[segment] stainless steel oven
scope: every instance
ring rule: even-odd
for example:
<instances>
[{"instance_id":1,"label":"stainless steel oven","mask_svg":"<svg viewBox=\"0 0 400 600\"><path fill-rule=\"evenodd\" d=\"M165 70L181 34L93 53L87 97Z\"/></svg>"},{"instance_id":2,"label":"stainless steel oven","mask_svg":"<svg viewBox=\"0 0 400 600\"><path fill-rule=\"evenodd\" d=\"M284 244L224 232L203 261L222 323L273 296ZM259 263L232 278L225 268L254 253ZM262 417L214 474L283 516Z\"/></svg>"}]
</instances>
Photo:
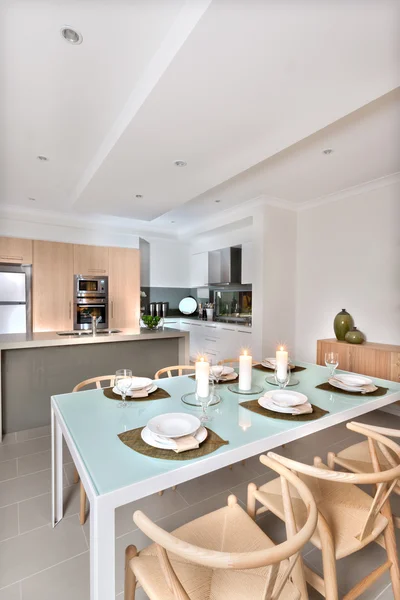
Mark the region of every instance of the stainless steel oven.
<instances>
[{"instance_id":1,"label":"stainless steel oven","mask_svg":"<svg viewBox=\"0 0 400 600\"><path fill-rule=\"evenodd\" d=\"M88 298L77 298L74 304L74 330L92 329L92 317L95 316L96 318L101 317L101 321L97 325L97 329L108 329L108 302L106 298L86 297Z\"/></svg>"},{"instance_id":2,"label":"stainless steel oven","mask_svg":"<svg viewBox=\"0 0 400 600\"><path fill-rule=\"evenodd\" d=\"M78 274L74 276L74 282L75 298L104 298L108 299L108 276L92 277Z\"/></svg>"}]
</instances>

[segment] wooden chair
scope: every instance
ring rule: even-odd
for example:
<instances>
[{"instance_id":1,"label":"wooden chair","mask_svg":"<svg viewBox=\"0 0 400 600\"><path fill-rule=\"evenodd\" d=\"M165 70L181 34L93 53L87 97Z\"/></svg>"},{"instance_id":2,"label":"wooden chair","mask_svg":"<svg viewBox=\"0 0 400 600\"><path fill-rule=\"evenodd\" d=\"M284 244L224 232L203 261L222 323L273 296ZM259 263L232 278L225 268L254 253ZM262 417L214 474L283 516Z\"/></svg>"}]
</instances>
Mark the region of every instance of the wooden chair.
<instances>
[{"instance_id":1,"label":"wooden chair","mask_svg":"<svg viewBox=\"0 0 400 600\"><path fill-rule=\"evenodd\" d=\"M305 566L306 580L328 600L338 600L338 592L336 570L336 561L351 555L365 547L372 542L377 542L385 548L387 553L387 561L365 577L345 596L345 600L353 600L372 585L379 577L389 570L392 583L394 600L400 600L400 574L394 527L391 512L389 497L400 475L400 464L383 472L377 456L377 447L384 453L390 451L400 460L400 447L391 440L374 431L368 430L361 424L349 423L346 427L367 437L373 468L373 472L357 474L333 471L323 464L319 457L314 458L314 467L271 453L267 456L294 470L308 487L316 500L319 515L317 528L310 542L322 551L324 579ZM272 480L258 489L254 483L248 486L248 513L252 518L268 509L281 519L285 520L284 501L277 480ZM306 514L300 502L294 499L293 504L296 526L300 527L305 520ZM373 498L356 486L363 484L372 484L377 486L377 490ZM263 507L256 511L256 500L262 503ZM263 455L260 461L268 465Z\"/></svg>"},{"instance_id":2,"label":"wooden chair","mask_svg":"<svg viewBox=\"0 0 400 600\"><path fill-rule=\"evenodd\" d=\"M88 379L83 381L79 383L74 387L72 391L75 392L81 391L85 388L94 384L96 389L102 389L102 387L109 387L114 386L115 375L107 375L105 376L100 376ZM80 522L82 526L86 522L86 493L83 485L81 481L80 486ZM74 475L74 483L79 483L79 474L75 466ZM102 386L101 383L106 381L108 385Z\"/></svg>"},{"instance_id":3,"label":"wooden chair","mask_svg":"<svg viewBox=\"0 0 400 600\"><path fill-rule=\"evenodd\" d=\"M353 473L369 473L373 468L371 457L367 440L358 443L353 445L336 454L330 451L327 456L327 464L333 471L337 465ZM377 452L379 463L383 469L387 469L391 467L395 467L397 463L396 459L392 454L385 452L385 454L377 447ZM400 438L400 430L378 427L364 424L363 427L381 434L387 437ZM400 529L400 517L392 516L396 527ZM393 490L394 493L400 496L400 486L398 483Z\"/></svg>"},{"instance_id":4,"label":"wooden chair","mask_svg":"<svg viewBox=\"0 0 400 600\"><path fill-rule=\"evenodd\" d=\"M190 371L193 375L195 371L194 365L177 365L163 368L159 370L155 373L154 378L156 380L160 379L160 375L167 373L167 377L172 378L170 377L177 376L182 376L183 371ZM176 370L178 373L173 374Z\"/></svg>"},{"instance_id":5,"label":"wooden chair","mask_svg":"<svg viewBox=\"0 0 400 600\"><path fill-rule=\"evenodd\" d=\"M300 551L313 535L317 522L317 512L316 505L306 485L290 471L275 461L267 458L268 465L280 474L282 489L285 505L287 540L276 546L239 505L235 496L229 496L227 506L192 521L169 533L159 527L140 511L136 511L133 516L134 522L154 543L138 553L134 545L126 548L125 576L125 600L134 600L136 583L140 583L151 600L244 600L287 600L308 599ZM290 492L294 488L297 498L301 498L307 516L303 526L298 532L295 528Z\"/></svg>"}]
</instances>

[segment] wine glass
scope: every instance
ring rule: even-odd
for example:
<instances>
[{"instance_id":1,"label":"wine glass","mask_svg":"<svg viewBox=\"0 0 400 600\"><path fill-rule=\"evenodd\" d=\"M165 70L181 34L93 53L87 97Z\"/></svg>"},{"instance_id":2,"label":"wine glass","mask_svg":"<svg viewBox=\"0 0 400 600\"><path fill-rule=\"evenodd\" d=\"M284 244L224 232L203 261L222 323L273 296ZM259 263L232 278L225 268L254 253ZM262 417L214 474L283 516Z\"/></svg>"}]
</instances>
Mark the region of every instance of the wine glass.
<instances>
[{"instance_id":1,"label":"wine glass","mask_svg":"<svg viewBox=\"0 0 400 600\"><path fill-rule=\"evenodd\" d=\"M325 364L328 368L330 372L330 377L334 377L335 371L339 364L339 356L337 352L326 352L325 355Z\"/></svg>"},{"instance_id":2,"label":"wine glass","mask_svg":"<svg viewBox=\"0 0 400 600\"><path fill-rule=\"evenodd\" d=\"M214 398L214 382L212 381L209 386L209 392L207 396L200 396L196 390L196 399L200 402L202 409L202 414L200 420L202 424L210 421L213 419L207 413L207 409L209 405L210 405Z\"/></svg>"},{"instance_id":3,"label":"wine glass","mask_svg":"<svg viewBox=\"0 0 400 600\"><path fill-rule=\"evenodd\" d=\"M218 383L218 382L221 377L223 373L224 368L223 365L217 364L216 364L210 367L210 378L212 382Z\"/></svg>"},{"instance_id":4,"label":"wine glass","mask_svg":"<svg viewBox=\"0 0 400 600\"><path fill-rule=\"evenodd\" d=\"M281 365L277 364L274 372L275 380L280 389L283 389L289 384L290 380L291 374L289 366L285 369L287 370L282 370Z\"/></svg>"},{"instance_id":5,"label":"wine glass","mask_svg":"<svg viewBox=\"0 0 400 600\"><path fill-rule=\"evenodd\" d=\"M120 369L116 371L115 378L115 384L116 388L120 391L122 397L122 401L117 406L122 408L127 407L126 396L132 385L132 371L128 369Z\"/></svg>"}]
</instances>

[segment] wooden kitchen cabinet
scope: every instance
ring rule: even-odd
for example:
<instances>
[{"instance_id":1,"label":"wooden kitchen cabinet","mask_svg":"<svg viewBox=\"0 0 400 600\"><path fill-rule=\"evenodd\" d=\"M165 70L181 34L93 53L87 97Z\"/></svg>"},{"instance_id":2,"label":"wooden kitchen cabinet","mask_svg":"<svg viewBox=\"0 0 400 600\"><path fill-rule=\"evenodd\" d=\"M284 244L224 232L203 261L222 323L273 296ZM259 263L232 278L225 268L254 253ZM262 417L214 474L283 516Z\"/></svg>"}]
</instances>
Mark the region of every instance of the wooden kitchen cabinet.
<instances>
[{"instance_id":1,"label":"wooden kitchen cabinet","mask_svg":"<svg viewBox=\"0 0 400 600\"><path fill-rule=\"evenodd\" d=\"M317 341L317 364L321 365L325 365L324 356L326 352L339 352L339 368L348 371L399 382L400 380L400 346L367 342L360 345L356 345L334 339L326 339Z\"/></svg>"},{"instance_id":2,"label":"wooden kitchen cabinet","mask_svg":"<svg viewBox=\"0 0 400 600\"><path fill-rule=\"evenodd\" d=\"M73 328L73 245L66 243L39 241L33 241L32 293L33 325L33 331L54 331L69 330Z\"/></svg>"},{"instance_id":3,"label":"wooden kitchen cabinet","mask_svg":"<svg viewBox=\"0 0 400 600\"><path fill-rule=\"evenodd\" d=\"M16 264L32 264L32 240L27 239L4 237L0 237L0 262Z\"/></svg>"},{"instance_id":4,"label":"wooden kitchen cabinet","mask_svg":"<svg viewBox=\"0 0 400 600\"><path fill-rule=\"evenodd\" d=\"M84 245L80 245L74 244L73 249L73 254L74 274L100 276L109 274L109 248L107 247Z\"/></svg>"},{"instance_id":5,"label":"wooden kitchen cabinet","mask_svg":"<svg viewBox=\"0 0 400 600\"><path fill-rule=\"evenodd\" d=\"M109 314L110 326L114 328L130 328L139 326L140 312L140 255L139 250L127 248L109 247Z\"/></svg>"}]
</instances>

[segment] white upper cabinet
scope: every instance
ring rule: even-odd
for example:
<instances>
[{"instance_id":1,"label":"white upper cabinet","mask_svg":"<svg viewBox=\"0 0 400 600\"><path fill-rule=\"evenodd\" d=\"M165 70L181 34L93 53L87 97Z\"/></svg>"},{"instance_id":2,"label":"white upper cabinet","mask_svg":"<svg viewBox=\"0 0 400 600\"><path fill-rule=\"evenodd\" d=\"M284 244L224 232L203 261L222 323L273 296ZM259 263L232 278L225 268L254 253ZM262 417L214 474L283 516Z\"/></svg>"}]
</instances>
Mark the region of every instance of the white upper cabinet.
<instances>
[{"instance_id":1,"label":"white upper cabinet","mask_svg":"<svg viewBox=\"0 0 400 600\"><path fill-rule=\"evenodd\" d=\"M191 287L200 287L208 284L209 278L209 261L208 252L204 252L191 255Z\"/></svg>"},{"instance_id":2,"label":"white upper cabinet","mask_svg":"<svg viewBox=\"0 0 400 600\"><path fill-rule=\"evenodd\" d=\"M252 242L247 242L242 245L242 267L241 280L242 284L253 284L253 246Z\"/></svg>"}]
</instances>

